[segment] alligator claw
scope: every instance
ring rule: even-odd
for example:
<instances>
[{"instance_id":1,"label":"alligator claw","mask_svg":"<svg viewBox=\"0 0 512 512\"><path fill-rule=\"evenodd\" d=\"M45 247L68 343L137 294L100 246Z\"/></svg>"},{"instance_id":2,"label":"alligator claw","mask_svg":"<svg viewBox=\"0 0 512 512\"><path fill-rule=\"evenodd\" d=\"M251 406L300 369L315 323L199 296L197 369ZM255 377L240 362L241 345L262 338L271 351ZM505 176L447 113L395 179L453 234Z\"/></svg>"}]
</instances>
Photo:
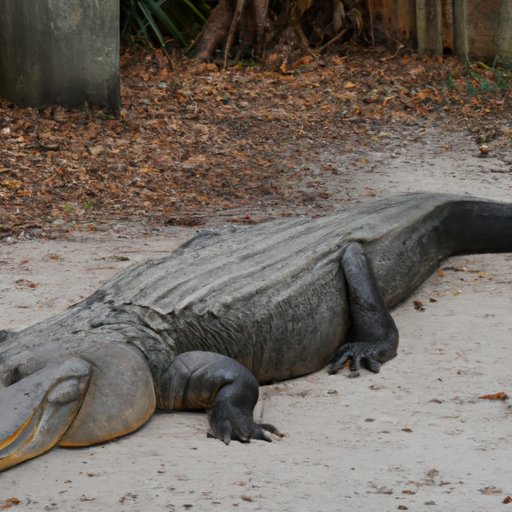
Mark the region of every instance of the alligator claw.
<instances>
[{"instance_id":1,"label":"alligator claw","mask_svg":"<svg viewBox=\"0 0 512 512\"><path fill-rule=\"evenodd\" d=\"M352 343L347 343L343 345L335 352L328 370L329 374L335 374L344 367L346 362L350 360L350 377L355 377L359 376L359 370L363 367L374 373L379 373L381 366L381 352L385 351L387 347L383 347L381 343L357 342Z\"/></svg>"},{"instance_id":2,"label":"alligator claw","mask_svg":"<svg viewBox=\"0 0 512 512\"><path fill-rule=\"evenodd\" d=\"M277 428L270 424L259 424L254 422L252 418L252 411L245 411L232 407L225 403L217 403L209 412L209 420L210 428L206 436L218 439L229 445L231 440L236 440L243 443L249 443L252 439L257 440L262 440L268 442L272 442L272 438L266 432L281 436Z\"/></svg>"}]
</instances>

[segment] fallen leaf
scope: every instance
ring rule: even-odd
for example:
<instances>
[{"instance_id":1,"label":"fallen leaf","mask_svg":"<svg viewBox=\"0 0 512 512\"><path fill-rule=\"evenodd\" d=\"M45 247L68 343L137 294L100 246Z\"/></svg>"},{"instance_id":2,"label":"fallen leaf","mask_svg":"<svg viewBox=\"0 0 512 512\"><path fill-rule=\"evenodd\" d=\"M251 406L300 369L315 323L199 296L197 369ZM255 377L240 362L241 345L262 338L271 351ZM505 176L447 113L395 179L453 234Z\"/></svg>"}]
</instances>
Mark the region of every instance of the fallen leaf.
<instances>
[{"instance_id":1,"label":"fallen leaf","mask_svg":"<svg viewBox=\"0 0 512 512\"><path fill-rule=\"evenodd\" d=\"M24 279L19 279L15 281L16 285L17 285L33 289L37 287L39 285L38 284L28 280Z\"/></svg>"},{"instance_id":2,"label":"fallen leaf","mask_svg":"<svg viewBox=\"0 0 512 512\"><path fill-rule=\"evenodd\" d=\"M494 486L489 486L479 489L480 492L485 495L489 495L500 494L503 492L502 490L497 488Z\"/></svg>"},{"instance_id":3,"label":"fallen leaf","mask_svg":"<svg viewBox=\"0 0 512 512\"><path fill-rule=\"evenodd\" d=\"M94 157L98 155L103 151L104 151L104 147L100 145L96 146L91 146L87 147L87 150L90 155Z\"/></svg>"},{"instance_id":4,"label":"fallen leaf","mask_svg":"<svg viewBox=\"0 0 512 512\"><path fill-rule=\"evenodd\" d=\"M418 300L414 300L413 302L414 308L415 310L420 311L425 311L425 308L422 302Z\"/></svg>"},{"instance_id":5,"label":"fallen leaf","mask_svg":"<svg viewBox=\"0 0 512 512\"><path fill-rule=\"evenodd\" d=\"M5 510L17 505L21 504L21 500L15 497L11 497L3 502L0 506L0 510Z\"/></svg>"},{"instance_id":6,"label":"fallen leaf","mask_svg":"<svg viewBox=\"0 0 512 512\"><path fill-rule=\"evenodd\" d=\"M506 400L510 397L505 392L501 391L492 394L488 394L479 396L480 399L495 400Z\"/></svg>"}]
</instances>

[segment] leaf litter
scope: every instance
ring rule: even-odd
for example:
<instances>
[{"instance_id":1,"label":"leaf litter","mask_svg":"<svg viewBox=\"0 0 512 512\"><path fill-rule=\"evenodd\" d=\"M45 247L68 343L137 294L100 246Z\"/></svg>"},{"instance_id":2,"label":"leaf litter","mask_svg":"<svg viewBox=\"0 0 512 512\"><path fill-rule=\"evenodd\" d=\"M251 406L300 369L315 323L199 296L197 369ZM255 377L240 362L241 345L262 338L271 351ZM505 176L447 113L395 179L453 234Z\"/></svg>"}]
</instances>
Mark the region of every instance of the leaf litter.
<instances>
[{"instance_id":1,"label":"leaf litter","mask_svg":"<svg viewBox=\"0 0 512 512\"><path fill-rule=\"evenodd\" d=\"M54 236L76 230L94 231L117 222L131 222L149 226L176 225L201 226L213 218L231 222L252 223L278 216L298 214L317 215L329 207L330 187L311 172L308 163L317 161L320 146L335 146L340 154L367 148L407 144L420 122L436 123L447 130L465 128L474 134L476 145L510 135L511 129L502 122L511 112L511 93L504 75L478 62L470 69L454 58L423 58L404 52L396 54L383 49L347 47L346 54L301 60L283 72L240 64L222 72L215 64L202 64L183 59L171 69L162 53L127 47L121 56L122 108L118 116L93 108L71 109L54 106L42 109L20 108L0 99L0 238L25 232L40 236ZM339 173L325 164L321 171ZM376 194L368 187L367 196ZM358 156L360 166L366 161Z\"/></svg>"}]
</instances>

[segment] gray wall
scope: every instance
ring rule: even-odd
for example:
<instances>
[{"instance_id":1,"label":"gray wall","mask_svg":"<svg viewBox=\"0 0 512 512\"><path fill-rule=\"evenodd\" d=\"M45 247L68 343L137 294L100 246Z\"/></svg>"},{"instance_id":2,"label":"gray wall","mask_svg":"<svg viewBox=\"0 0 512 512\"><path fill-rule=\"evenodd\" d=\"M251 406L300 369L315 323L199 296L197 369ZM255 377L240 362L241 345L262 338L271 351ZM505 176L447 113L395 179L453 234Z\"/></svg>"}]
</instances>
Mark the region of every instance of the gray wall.
<instances>
[{"instance_id":1,"label":"gray wall","mask_svg":"<svg viewBox=\"0 0 512 512\"><path fill-rule=\"evenodd\" d=\"M33 106L37 107L53 104L72 106L82 105L86 102L115 110L119 110L119 0L0 0L0 95L21 106Z\"/></svg>"}]
</instances>

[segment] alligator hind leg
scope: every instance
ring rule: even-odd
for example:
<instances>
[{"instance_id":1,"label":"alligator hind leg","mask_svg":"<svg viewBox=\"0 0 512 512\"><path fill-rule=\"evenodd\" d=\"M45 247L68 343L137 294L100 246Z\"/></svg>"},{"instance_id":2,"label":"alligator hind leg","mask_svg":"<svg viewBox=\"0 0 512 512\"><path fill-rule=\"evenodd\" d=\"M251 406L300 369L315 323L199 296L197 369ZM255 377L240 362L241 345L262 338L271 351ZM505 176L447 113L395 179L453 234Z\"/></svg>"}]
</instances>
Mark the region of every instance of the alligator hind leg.
<instances>
[{"instance_id":1,"label":"alligator hind leg","mask_svg":"<svg viewBox=\"0 0 512 512\"><path fill-rule=\"evenodd\" d=\"M226 445L233 439L243 442L248 442L252 439L272 441L267 432L279 435L278 430L272 425L255 423L253 419L253 411L259 396L259 385L256 379L248 369L231 358L213 352L191 351L179 355L169 367L157 385L158 405L160 409L179 410L208 409L210 427L209 436L222 440Z\"/></svg>"},{"instance_id":2,"label":"alligator hind leg","mask_svg":"<svg viewBox=\"0 0 512 512\"><path fill-rule=\"evenodd\" d=\"M350 315L351 323L347 337L347 341L341 345L332 358L329 373L337 373L347 361L351 361L352 376L357 376L362 364L370 371L377 373L380 369L381 364L395 357L398 345L398 330L392 317L387 309L375 278L369 261L361 245L357 243L349 243L344 251L341 260L341 264L348 287Z\"/></svg>"},{"instance_id":3,"label":"alligator hind leg","mask_svg":"<svg viewBox=\"0 0 512 512\"><path fill-rule=\"evenodd\" d=\"M60 439L76 416L89 386L92 369L88 362L78 358L71 358L62 364L44 368L0 391L0 471L34 457L51 449Z\"/></svg>"}]
</instances>

